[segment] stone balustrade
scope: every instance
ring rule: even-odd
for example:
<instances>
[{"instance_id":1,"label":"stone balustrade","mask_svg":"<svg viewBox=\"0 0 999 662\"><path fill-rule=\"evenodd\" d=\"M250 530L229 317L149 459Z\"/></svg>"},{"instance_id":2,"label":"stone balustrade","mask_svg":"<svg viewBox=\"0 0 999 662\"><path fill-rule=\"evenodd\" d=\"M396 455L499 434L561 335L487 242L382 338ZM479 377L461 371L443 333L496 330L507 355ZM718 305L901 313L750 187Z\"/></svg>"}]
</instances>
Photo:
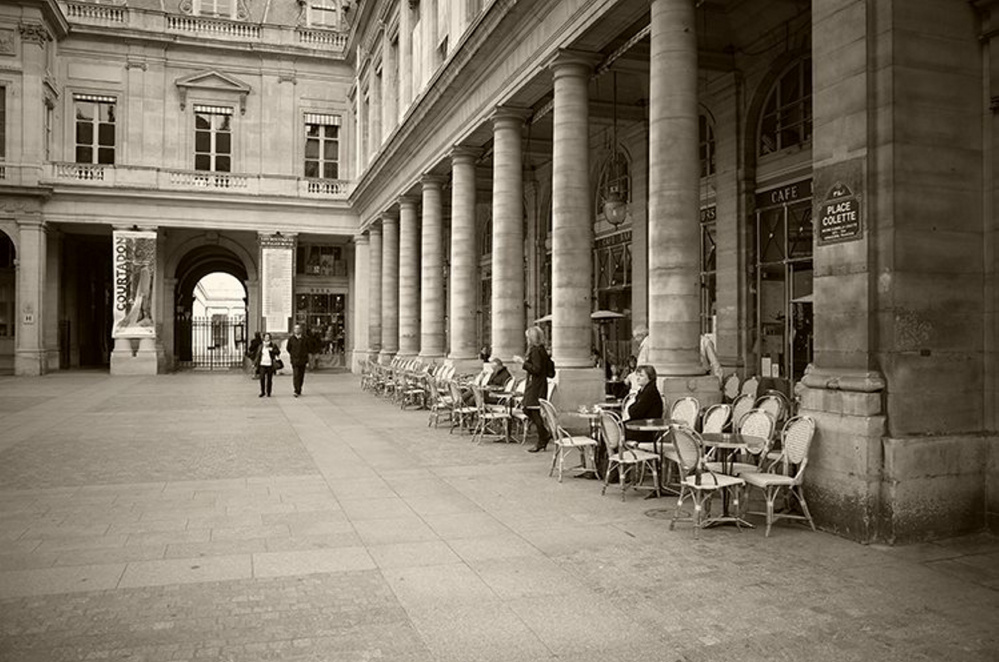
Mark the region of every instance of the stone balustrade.
<instances>
[{"instance_id":1,"label":"stone balustrade","mask_svg":"<svg viewBox=\"0 0 999 662\"><path fill-rule=\"evenodd\" d=\"M174 190L225 192L247 195L261 195L315 199L346 200L351 190L351 182L346 180L317 179L270 175L258 175L239 173L222 173L177 169L165 169L139 166L63 163L51 163L43 167L41 182L53 185L71 184L107 188L122 188L156 190ZM7 167L0 177L0 186L15 183L6 179Z\"/></svg>"},{"instance_id":2,"label":"stone balustrade","mask_svg":"<svg viewBox=\"0 0 999 662\"><path fill-rule=\"evenodd\" d=\"M124 25L128 23L128 11L126 7L110 5L87 3L66 3L65 10L67 19L74 22L81 22L102 25Z\"/></svg>"},{"instance_id":3,"label":"stone balustrade","mask_svg":"<svg viewBox=\"0 0 999 662\"><path fill-rule=\"evenodd\" d=\"M167 30L205 35L210 35L214 37L233 38L243 40L259 40L261 36L261 27L257 24L214 18L177 15L167 15Z\"/></svg>"}]
</instances>

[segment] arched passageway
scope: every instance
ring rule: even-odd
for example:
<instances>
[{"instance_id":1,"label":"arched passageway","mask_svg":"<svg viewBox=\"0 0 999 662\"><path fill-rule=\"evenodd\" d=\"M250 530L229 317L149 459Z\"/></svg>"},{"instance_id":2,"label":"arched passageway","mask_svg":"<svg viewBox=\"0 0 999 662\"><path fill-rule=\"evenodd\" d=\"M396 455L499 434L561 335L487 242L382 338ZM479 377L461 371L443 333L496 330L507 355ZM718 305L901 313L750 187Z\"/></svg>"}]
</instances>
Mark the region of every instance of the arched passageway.
<instances>
[{"instance_id":1,"label":"arched passageway","mask_svg":"<svg viewBox=\"0 0 999 662\"><path fill-rule=\"evenodd\" d=\"M15 266L16 250L12 240L4 232L0 230L0 374L11 374L14 368L15 336L16 320L15 316L16 286L16 270Z\"/></svg>"},{"instance_id":2,"label":"arched passageway","mask_svg":"<svg viewBox=\"0 0 999 662\"><path fill-rule=\"evenodd\" d=\"M174 353L178 367L198 369L228 369L241 367L247 343L247 312L246 267L237 255L227 248L215 244L192 249L179 263L176 272L174 331Z\"/></svg>"}]
</instances>

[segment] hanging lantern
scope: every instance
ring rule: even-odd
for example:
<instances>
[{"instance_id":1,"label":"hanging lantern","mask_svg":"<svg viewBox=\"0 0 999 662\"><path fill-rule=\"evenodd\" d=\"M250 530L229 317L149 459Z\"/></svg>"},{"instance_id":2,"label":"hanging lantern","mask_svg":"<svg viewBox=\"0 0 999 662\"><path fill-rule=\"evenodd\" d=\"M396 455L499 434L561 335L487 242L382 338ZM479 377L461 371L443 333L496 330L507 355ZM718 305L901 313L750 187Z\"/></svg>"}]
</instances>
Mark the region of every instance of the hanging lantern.
<instances>
[{"instance_id":1,"label":"hanging lantern","mask_svg":"<svg viewBox=\"0 0 999 662\"><path fill-rule=\"evenodd\" d=\"M609 191L603 202L603 211L605 219L615 227L623 223L627 215L627 206L626 201L621 194L620 186L621 180L621 173L619 167L617 133L617 79L616 72L613 72L613 123L612 128L613 134L612 143L611 172L609 187Z\"/></svg>"}]
</instances>

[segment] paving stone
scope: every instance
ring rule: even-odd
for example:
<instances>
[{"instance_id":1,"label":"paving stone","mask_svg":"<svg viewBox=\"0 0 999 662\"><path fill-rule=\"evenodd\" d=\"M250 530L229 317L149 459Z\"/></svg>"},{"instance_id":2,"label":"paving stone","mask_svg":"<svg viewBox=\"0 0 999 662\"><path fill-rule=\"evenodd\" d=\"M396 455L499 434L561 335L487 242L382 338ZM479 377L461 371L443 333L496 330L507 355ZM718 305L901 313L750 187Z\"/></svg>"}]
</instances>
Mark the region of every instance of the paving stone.
<instances>
[{"instance_id":1,"label":"paving stone","mask_svg":"<svg viewBox=\"0 0 999 662\"><path fill-rule=\"evenodd\" d=\"M995 662L999 643L999 579L995 574L999 543L993 536L973 536L903 548L866 546L794 525L781 525L766 539L761 530L711 529L695 541L688 523L669 531L666 520L645 513L673 505L669 500L643 501L638 494L601 496L596 481L566 478L561 484L547 476L549 458L529 456L517 444L470 444L467 436L426 427L426 412L405 411L359 390L354 375L310 373L304 398L279 397L263 412L244 376L187 374L142 378L59 372L34 381L0 377L0 402L25 393L44 399L25 412L0 410L0 660L50 662L65 660L269 662L363 661L398 662L655 659L668 662L773 660L866 661L966 660Z\"/></svg>"}]
</instances>

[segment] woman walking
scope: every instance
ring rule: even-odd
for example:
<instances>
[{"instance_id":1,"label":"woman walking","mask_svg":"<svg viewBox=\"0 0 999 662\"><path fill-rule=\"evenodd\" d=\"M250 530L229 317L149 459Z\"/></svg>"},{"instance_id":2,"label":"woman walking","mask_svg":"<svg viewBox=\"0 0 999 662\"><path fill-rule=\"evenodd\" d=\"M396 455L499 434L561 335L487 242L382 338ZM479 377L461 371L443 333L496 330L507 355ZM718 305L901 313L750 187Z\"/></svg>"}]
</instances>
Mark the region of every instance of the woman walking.
<instances>
[{"instance_id":1,"label":"woman walking","mask_svg":"<svg viewBox=\"0 0 999 662\"><path fill-rule=\"evenodd\" d=\"M537 326L532 326L526 330L525 335L528 346L527 359L515 355L514 360L522 363L527 375L527 381L522 402L525 412L538 433L538 440L536 445L527 451L535 453L545 450L550 440L550 434L541 416L539 399L547 396L547 378L555 376L555 367L545 347L545 338L543 330Z\"/></svg>"},{"instance_id":2,"label":"woman walking","mask_svg":"<svg viewBox=\"0 0 999 662\"><path fill-rule=\"evenodd\" d=\"M260 393L258 397L271 397L273 375L279 362L280 350L278 346L273 343L270 333L265 333L261 344L258 348L254 357L254 364L259 375L260 383Z\"/></svg>"}]
</instances>

